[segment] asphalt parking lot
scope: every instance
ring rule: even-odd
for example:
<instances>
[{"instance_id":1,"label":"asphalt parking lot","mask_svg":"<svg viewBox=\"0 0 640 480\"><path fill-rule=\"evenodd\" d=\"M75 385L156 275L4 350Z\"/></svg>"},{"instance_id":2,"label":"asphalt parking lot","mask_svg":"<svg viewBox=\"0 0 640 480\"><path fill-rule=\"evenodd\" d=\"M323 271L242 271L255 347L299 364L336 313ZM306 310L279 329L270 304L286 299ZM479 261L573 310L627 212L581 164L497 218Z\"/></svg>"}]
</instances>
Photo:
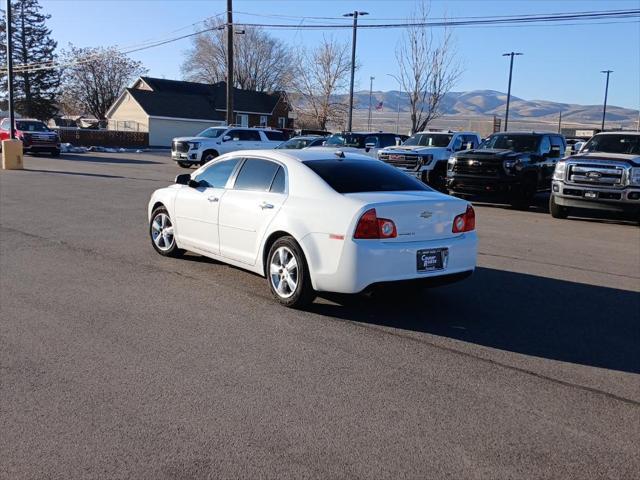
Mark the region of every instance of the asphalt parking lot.
<instances>
[{"instance_id":1,"label":"asphalt parking lot","mask_svg":"<svg viewBox=\"0 0 640 480\"><path fill-rule=\"evenodd\" d=\"M151 191L169 183L180 170L162 153L118 154L25 157L25 170L0 172L0 478L125 478L148 479L261 478L445 478L464 479L599 478L640 479L640 227L623 219L552 219L541 205L525 213L485 203L476 207L480 244L479 267L472 278L462 283L423 292L422 297L405 303L360 297L322 298L306 311L285 310L270 299L265 279L191 254L182 259L162 258L151 248L147 234L146 207Z\"/></svg>"}]
</instances>

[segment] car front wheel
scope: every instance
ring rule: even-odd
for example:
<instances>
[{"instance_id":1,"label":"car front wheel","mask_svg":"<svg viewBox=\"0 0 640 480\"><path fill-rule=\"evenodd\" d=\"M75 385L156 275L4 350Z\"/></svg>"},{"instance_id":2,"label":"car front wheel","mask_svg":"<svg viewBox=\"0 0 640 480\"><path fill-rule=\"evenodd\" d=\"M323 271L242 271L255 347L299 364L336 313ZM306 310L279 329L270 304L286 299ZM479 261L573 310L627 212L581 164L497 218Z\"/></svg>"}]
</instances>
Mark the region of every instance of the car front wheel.
<instances>
[{"instance_id":1,"label":"car front wheel","mask_svg":"<svg viewBox=\"0 0 640 480\"><path fill-rule=\"evenodd\" d=\"M553 218L563 219L568 217L568 208L564 206L558 205L555 201L555 197L552 193L549 200L549 211Z\"/></svg>"},{"instance_id":2,"label":"car front wheel","mask_svg":"<svg viewBox=\"0 0 640 480\"><path fill-rule=\"evenodd\" d=\"M273 295L282 305L292 308L300 308L312 302L315 296L311 283L308 269L305 258L297 242L291 236L285 236L277 240L271 247L268 254L267 277L270 289Z\"/></svg>"},{"instance_id":3,"label":"car front wheel","mask_svg":"<svg viewBox=\"0 0 640 480\"><path fill-rule=\"evenodd\" d=\"M177 247L174 231L174 226L170 217L167 211L164 207L157 207L152 214L149 229L151 239L153 248L160 254L164 256L176 257L181 255L183 251Z\"/></svg>"}]
</instances>

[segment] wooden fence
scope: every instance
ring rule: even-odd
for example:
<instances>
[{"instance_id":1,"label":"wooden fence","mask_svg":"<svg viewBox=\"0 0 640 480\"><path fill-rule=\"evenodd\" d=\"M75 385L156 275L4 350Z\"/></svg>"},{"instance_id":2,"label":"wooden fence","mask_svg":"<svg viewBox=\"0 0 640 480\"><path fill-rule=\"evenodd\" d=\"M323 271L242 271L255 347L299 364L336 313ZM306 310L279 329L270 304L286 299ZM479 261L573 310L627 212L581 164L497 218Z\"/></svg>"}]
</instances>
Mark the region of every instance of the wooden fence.
<instances>
[{"instance_id":1,"label":"wooden fence","mask_svg":"<svg viewBox=\"0 0 640 480\"><path fill-rule=\"evenodd\" d=\"M149 136L148 132L125 131L103 130L73 129L66 129L62 128L57 130L62 143L70 143L75 146L83 146L87 147L94 146L112 147L135 148L141 148L148 147L149 143Z\"/></svg>"}]
</instances>

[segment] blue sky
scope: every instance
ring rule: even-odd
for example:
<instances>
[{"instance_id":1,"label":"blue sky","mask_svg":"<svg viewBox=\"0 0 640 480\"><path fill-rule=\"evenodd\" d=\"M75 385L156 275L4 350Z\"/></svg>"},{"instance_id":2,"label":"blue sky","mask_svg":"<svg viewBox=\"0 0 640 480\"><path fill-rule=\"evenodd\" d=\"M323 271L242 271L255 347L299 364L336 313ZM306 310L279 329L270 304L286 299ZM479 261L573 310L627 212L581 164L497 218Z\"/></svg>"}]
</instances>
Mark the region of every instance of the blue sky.
<instances>
[{"instance_id":1,"label":"blue sky","mask_svg":"<svg viewBox=\"0 0 640 480\"><path fill-rule=\"evenodd\" d=\"M492 89L507 92L508 59L500 55L511 50L524 52L524 56L516 58L512 94L530 100L539 99L582 104L602 104L605 78L599 70L612 69L608 104L638 109L640 102L640 22L617 24L586 23L582 25L509 27L461 27L454 30L458 55L464 66L464 73L454 90ZM134 45L151 39L163 39L194 31L193 23L225 11L225 0L40 0L44 10L52 15L49 25L62 48L70 42L78 46ZM355 9L369 11L368 22L381 22L385 19L405 19L415 6L414 0L234 0L234 10L255 15L236 13L235 20L256 23L283 23L304 21L272 17L277 14L298 17L334 17ZM431 4L431 15L457 17L567 12L640 8L640 0L573 1L567 0L433 0ZM384 74L397 74L395 50L403 30L358 30L358 59L362 66L357 73L357 88L367 89L369 76L375 76L374 90L397 90L397 82ZM184 40L133 54L134 58L141 60L149 70L149 76L181 79L180 65L191 40ZM290 44L312 47L323 36L322 31L278 30L270 33ZM347 29L324 33L350 43L351 31Z\"/></svg>"}]
</instances>

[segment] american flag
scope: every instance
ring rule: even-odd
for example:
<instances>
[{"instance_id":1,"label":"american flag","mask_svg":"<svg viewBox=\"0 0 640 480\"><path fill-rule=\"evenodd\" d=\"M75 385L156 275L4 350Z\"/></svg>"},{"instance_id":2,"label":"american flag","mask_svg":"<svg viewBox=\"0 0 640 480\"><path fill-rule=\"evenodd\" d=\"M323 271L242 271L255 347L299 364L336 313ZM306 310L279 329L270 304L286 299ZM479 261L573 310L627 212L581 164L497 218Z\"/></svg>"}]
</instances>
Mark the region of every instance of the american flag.
<instances>
[{"instance_id":1,"label":"american flag","mask_svg":"<svg viewBox=\"0 0 640 480\"><path fill-rule=\"evenodd\" d=\"M376 105L375 109L378 111L382 111L383 109L383 101L381 101Z\"/></svg>"}]
</instances>

